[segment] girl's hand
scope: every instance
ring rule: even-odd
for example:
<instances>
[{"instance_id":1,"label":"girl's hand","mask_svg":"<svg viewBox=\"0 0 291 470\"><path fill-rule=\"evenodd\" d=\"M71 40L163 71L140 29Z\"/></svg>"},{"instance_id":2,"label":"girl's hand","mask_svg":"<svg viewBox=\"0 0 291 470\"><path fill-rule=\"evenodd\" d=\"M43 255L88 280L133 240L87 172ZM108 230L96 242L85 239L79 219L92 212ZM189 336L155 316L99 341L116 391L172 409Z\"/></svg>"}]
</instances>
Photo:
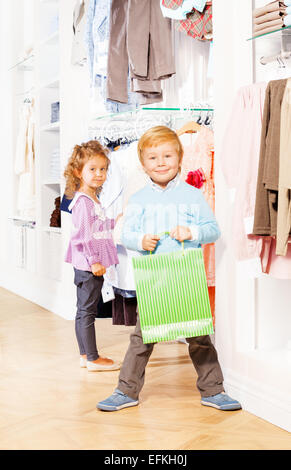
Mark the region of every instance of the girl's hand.
<instances>
[{"instance_id":1,"label":"girl's hand","mask_svg":"<svg viewBox=\"0 0 291 470\"><path fill-rule=\"evenodd\" d=\"M102 264L96 263L92 265L91 268L93 275L98 276L102 276L106 273L106 269Z\"/></svg>"},{"instance_id":2,"label":"girl's hand","mask_svg":"<svg viewBox=\"0 0 291 470\"><path fill-rule=\"evenodd\" d=\"M186 240L190 240L192 239L192 235L191 230L187 227L181 226L177 226L171 230L170 235L172 238L177 240L180 242L182 242Z\"/></svg>"},{"instance_id":3,"label":"girl's hand","mask_svg":"<svg viewBox=\"0 0 291 470\"><path fill-rule=\"evenodd\" d=\"M160 239L157 235L154 235L148 234L144 236L142 242L142 246L143 250L147 251L151 251L151 252L155 250L157 244Z\"/></svg>"}]
</instances>

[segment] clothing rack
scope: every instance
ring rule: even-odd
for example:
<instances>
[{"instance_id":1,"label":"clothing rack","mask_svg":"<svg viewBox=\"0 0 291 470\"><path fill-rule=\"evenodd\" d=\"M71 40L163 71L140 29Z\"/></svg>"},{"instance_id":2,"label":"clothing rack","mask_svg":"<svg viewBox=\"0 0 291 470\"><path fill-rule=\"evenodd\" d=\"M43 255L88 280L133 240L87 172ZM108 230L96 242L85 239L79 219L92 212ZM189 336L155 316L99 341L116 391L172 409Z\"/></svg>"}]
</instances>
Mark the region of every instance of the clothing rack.
<instances>
[{"instance_id":1,"label":"clothing rack","mask_svg":"<svg viewBox=\"0 0 291 470\"><path fill-rule=\"evenodd\" d=\"M285 53L280 52L277 54L272 56L264 57L264 56L260 58L260 62L262 65L266 65L269 63L278 61L279 66L284 67L285 67L285 62L283 62L291 57L291 51L287 53Z\"/></svg>"},{"instance_id":2,"label":"clothing rack","mask_svg":"<svg viewBox=\"0 0 291 470\"><path fill-rule=\"evenodd\" d=\"M15 215L17 216L11 216L7 218L15 224L24 227L30 228L34 228L36 227L36 223L35 221L30 219L30 218L19 216Z\"/></svg>"},{"instance_id":3,"label":"clothing rack","mask_svg":"<svg viewBox=\"0 0 291 470\"><path fill-rule=\"evenodd\" d=\"M281 36L280 37L280 52L277 54L270 56L264 56L260 58L260 62L262 65L266 65L272 62L274 62L278 61L279 66L281 67L285 67L285 65L284 61L290 58L291 56L291 27L287 27L280 31Z\"/></svg>"},{"instance_id":4,"label":"clothing rack","mask_svg":"<svg viewBox=\"0 0 291 470\"><path fill-rule=\"evenodd\" d=\"M188 121L194 120L200 124L212 127L214 109L207 104L198 107L168 108L142 108L135 110L122 113L110 114L97 117L92 121L89 127L89 134L90 138L99 140L103 144L107 141L122 141L119 143L124 143L138 140L145 131L152 127L159 125L164 125L174 130L180 127Z\"/></svg>"}]
</instances>

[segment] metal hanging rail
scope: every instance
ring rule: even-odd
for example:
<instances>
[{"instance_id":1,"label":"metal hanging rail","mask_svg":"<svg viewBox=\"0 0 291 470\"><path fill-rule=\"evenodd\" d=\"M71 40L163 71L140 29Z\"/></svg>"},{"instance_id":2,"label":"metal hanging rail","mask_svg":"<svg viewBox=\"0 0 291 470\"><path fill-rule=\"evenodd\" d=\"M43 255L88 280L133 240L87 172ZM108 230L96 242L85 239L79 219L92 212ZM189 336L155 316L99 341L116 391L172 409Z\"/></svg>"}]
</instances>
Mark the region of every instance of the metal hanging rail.
<instances>
[{"instance_id":1,"label":"metal hanging rail","mask_svg":"<svg viewBox=\"0 0 291 470\"><path fill-rule=\"evenodd\" d=\"M148 129L157 125L165 125L175 130L190 120L195 120L200 124L211 127L213 119L213 108L204 104L205 105L199 107L165 108L141 108L134 110L121 113L110 114L97 117L92 121L88 129L90 137L99 140L104 143L106 139L112 141L120 139L125 142L139 139L142 134Z\"/></svg>"}]
</instances>

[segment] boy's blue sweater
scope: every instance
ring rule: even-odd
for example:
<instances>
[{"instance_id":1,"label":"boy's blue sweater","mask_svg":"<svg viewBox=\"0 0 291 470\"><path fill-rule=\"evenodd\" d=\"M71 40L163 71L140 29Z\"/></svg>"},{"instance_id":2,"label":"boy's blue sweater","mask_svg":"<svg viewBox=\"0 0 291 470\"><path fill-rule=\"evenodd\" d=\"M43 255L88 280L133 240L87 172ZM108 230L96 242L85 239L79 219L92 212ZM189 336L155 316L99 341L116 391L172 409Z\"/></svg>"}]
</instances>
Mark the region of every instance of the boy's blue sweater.
<instances>
[{"instance_id":1,"label":"boy's blue sweater","mask_svg":"<svg viewBox=\"0 0 291 470\"><path fill-rule=\"evenodd\" d=\"M220 236L220 231L217 223L212 211L200 190L187 184L177 178L175 182L170 182L165 190L158 189L156 185L151 183L136 193L130 198L125 214L122 235L122 244L128 249L142 252L142 254L149 254L149 252L143 251L141 243L145 234L160 235L164 232L169 232L177 226L187 226L192 229L192 233L197 233L197 238L184 242L184 249L197 248L203 244L214 243ZM176 251L181 249L181 243L171 237L163 235L157 245L154 254Z\"/></svg>"}]
</instances>

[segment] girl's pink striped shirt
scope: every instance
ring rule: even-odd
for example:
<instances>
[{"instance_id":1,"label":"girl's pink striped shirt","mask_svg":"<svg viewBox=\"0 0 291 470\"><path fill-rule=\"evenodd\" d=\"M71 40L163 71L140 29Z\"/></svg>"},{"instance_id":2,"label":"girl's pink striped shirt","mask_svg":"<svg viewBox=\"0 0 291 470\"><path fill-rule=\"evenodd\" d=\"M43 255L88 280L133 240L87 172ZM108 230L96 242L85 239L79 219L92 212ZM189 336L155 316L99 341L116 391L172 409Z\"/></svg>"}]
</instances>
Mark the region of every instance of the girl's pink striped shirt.
<instances>
[{"instance_id":1,"label":"girl's pink striped shirt","mask_svg":"<svg viewBox=\"0 0 291 470\"><path fill-rule=\"evenodd\" d=\"M107 268L112 265L118 264L117 250L114 244L112 234L115 223L114 219L110 219L106 217L105 210L97 203L87 195L83 193L77 192L69 208L72 212L72 218L73 228L71 237L65 258L65 262L71 263L77 269L87 271L91 271L91 266L96 263L100 263Z\"/></svg>"}]
</instances>

